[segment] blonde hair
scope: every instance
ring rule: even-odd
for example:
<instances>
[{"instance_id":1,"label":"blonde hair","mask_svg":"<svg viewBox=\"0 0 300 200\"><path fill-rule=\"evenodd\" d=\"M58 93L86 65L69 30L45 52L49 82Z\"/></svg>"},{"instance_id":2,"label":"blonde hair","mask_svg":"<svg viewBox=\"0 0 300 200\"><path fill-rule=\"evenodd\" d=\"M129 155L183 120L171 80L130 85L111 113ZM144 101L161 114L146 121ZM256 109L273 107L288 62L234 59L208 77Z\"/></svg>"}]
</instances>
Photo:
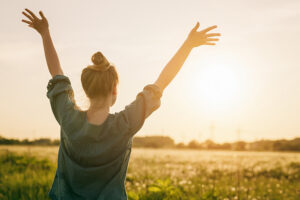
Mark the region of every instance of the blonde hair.
<instances>
[{"instance_id":1,"label":"blonde hair","mask_svg":"<svg viewBox=\"0 0 300 200\"><path fill-rule=\"evenodd\" d=\"M96 52L92 57L91 59L93 64L88 66L82 70L81 78L81 82L84 90L86 94L89 99L100 98L106 98L111 92L112 94L113 89L118 83L119 79L118 78L118 74L114 66L110 64L103 54L100 52Z\"/></svg>"}]
</instances>

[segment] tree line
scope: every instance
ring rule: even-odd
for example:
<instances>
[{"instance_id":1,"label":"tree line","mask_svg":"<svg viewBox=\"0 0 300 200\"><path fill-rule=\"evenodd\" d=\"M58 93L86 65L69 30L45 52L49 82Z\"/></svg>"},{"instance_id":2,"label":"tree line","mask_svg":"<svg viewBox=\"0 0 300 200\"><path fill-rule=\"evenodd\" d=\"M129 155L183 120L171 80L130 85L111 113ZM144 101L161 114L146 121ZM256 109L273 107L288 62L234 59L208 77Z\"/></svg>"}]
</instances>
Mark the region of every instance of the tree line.
<instances>
[{"instance_id":1,"label":"tree line","mask_svg":"<svg viewBox=\"0 0 300 200\"><path fill-rule=\"evenodd\" d=\"M142 136L137 136L133 138L133 147L154 148L167 148L188 149L211 150L225 150L248 151L300 151L300 138L297 138L289 140L284 139L278 140L260 140L252 142L239 141L228 143L216 143L212 140L208 140L201 142L194 140L190 141L188 144L182 143L175 143L171 137L165 136L148 136L140 137ZM11 139L0 136L0 145L22 145L57 146L61 143L58 139L52 140L48 138L41 138L32 140L26 139L21 140L17 139Z\"/></svg>"}]
</instances>

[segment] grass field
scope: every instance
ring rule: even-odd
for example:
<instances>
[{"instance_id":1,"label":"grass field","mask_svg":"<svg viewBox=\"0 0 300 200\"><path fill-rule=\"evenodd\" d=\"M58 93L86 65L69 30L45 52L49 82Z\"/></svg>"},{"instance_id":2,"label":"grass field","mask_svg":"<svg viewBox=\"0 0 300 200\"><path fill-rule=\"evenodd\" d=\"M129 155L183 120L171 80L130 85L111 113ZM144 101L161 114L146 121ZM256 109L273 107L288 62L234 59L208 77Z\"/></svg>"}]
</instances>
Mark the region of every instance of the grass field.
<instances>
[{"instance_id":1,"label":"grass field","mask_svg":"<svg viewBox=\"0 0 300 200\"><path fill-rule=\"evenodd\" d=\"M126 186L129 199L148 199L152 200L159 199L176 199L215 200L219 199L226 200L236 199L255 200L300 200L300 153L256 152L207 151L181 150L147 149L133 149L128 171ZM0 146L0 199L48 199L47 194L52 183L56 167L57 147L39 147L17 146Z\"/></svg>"}]
</instances>

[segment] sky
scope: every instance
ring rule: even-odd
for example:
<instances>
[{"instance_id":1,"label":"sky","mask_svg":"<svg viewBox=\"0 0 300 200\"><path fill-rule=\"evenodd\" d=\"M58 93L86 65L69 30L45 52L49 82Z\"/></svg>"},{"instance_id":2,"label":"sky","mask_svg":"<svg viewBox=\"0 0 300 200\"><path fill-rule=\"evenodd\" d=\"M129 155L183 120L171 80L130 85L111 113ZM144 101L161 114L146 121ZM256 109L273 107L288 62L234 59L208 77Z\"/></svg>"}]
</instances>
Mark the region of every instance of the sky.
<instances>
[{"instance_id":1,"label":"sky","mask_svg":"<svg viewBox=\"0 0 300 200\"><path fill-rule=\"evenodd\" d=\"M300 54L300 0L267 0L253 1L243 0L211 1L191 0L181 1L177 0L151 1L132 0L122 1L82 1L78 0L66 1L53 0L49 1L8 1L0 0L0 77L0 135L12 138L27 138L31 139L43 137L59 138L59 127L52 113L46 94L46 86L51 77L47 69L40 36L21 22L23 9L28 8L36 12L42 10L48 19L50 31L65 74L70 78L77 102L84 110L89 105L81 86L80 77L82 69L91 63L90 58L93 53L100 50L116 67L120 77L117 102L111 109L111 113L119 111L132 102L145 85L154 83L163 68L184 41L192 27L199 21L200 29L213 25L219 25L215 32L220 32L222 36L216 46L201 46L193 49L182 69L172 83L165 89L161 101L161 107L147 119L142 129L138 132L137 136L156 135L171 136L177 142L187 142L193 139L200 141L212 139L218 142L235 141L238 137L238 130L240 130L240 139L250 141L261 139L290 139L300 136Z\"/></svg>"}]
</instances>

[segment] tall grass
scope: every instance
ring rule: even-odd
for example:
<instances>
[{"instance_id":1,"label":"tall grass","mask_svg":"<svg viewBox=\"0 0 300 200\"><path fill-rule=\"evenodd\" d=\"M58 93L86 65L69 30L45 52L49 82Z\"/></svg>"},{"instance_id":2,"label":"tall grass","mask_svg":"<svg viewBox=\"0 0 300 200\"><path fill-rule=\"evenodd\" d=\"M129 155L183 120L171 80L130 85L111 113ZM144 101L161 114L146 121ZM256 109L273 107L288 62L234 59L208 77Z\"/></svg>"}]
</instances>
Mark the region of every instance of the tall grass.
<instances>
[{"instance_id":1,"label":"tall grass","mask_svg":"<svg viewBox=\"0 0 300 200\"><path fill-rule=\"evenodd\" d=\"M154 200L158 199L173 200L177 199L188 200L192 199L197 200L269 200L299 200L300 194L300 154L240 153L207 152L171 150L155 150L140 149L134 150L129 166L126 184L128 196L129 200ZM33 154L34 150L20 152L0 151L0 199L40 199L38 200L48 199L48 192L52 183L56 167L55 161L48 159L46 154L44 156Z\"/></svg>"},{"instance_id":2,"label":"tall grass","mask_svg":"<svg viewBox=\"0 0 300 200\"><path fill-rule=\"evenodd\" d=\"M45 199L49 199L47 194L49 190L51 182L54 176L55 170L55 164L47 159L38 159L35 157L28 154L18 154L7 151L7 152L1 154L0 159L0 199L6 200L21 199L19 200L36 199L42 200Z\"/></svg>"}]
</instances>

